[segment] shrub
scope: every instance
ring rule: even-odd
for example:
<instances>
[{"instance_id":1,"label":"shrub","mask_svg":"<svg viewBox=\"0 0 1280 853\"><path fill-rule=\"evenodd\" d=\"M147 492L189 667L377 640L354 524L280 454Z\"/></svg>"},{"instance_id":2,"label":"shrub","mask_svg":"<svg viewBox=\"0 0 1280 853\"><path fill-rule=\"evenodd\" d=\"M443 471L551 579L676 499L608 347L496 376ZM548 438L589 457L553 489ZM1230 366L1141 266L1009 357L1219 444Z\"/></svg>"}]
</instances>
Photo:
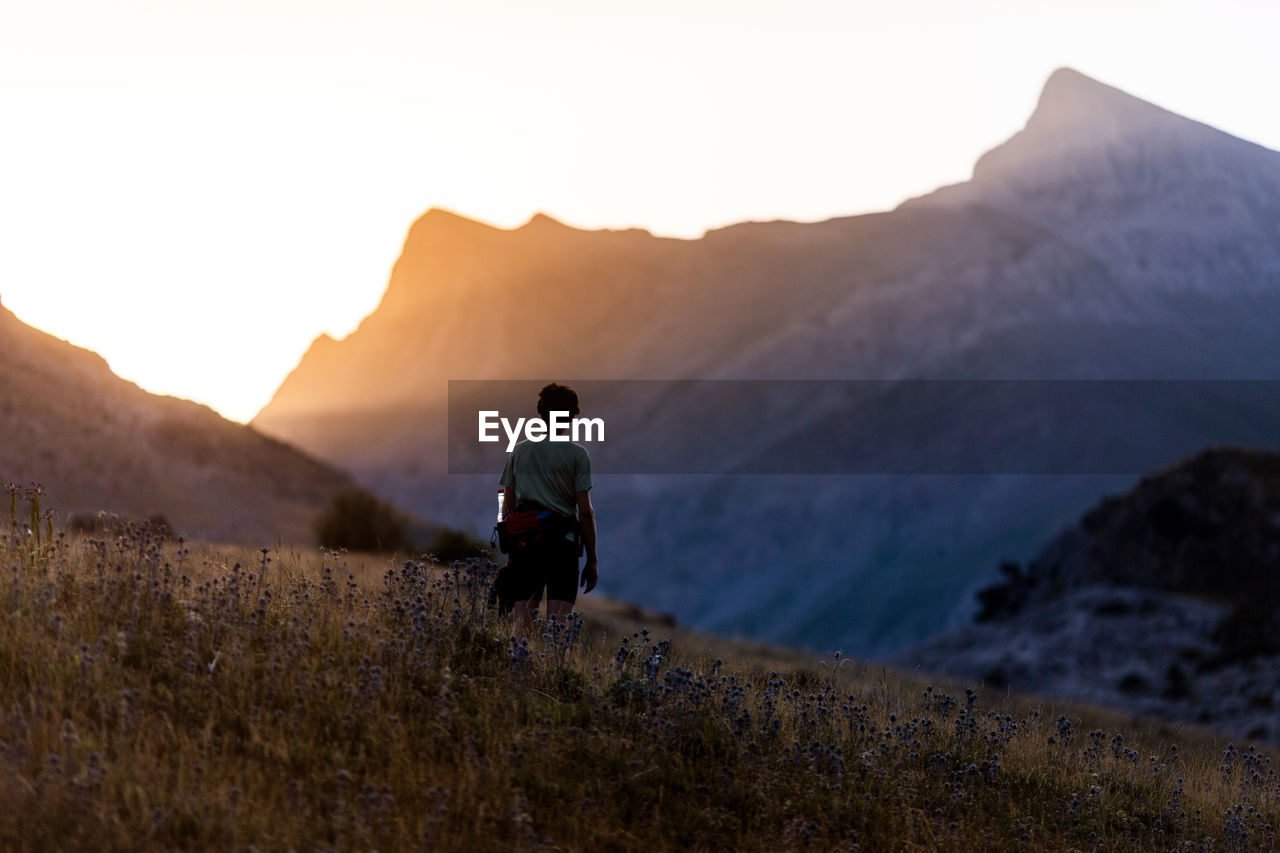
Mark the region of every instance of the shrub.
<instances>
[{"instance_id":1,"label":"shrub","mask_svg":"<svg viewBox=\"0 0 1280 853\"><path fill-rule=\"evenodd\" d=\"M447 564L480 556L493 556L487 545L461 531L450 528L442 528L432 535L425 547L419 550L433 557L438 562Z\"/></svg>"},{"instance_id":2,"label":"shrub","mask_svg":"<svg viewBox=\"0 0 1280 853\"><path fill-rule=\"evenodd\" d=\"M1027 602L1038 581L1035 576L1024 571L1020 564L1010 561L1000 563L999 572L1006 580L991 585L979 590L975 595L981 608L975 618L976 622L998 621L1009 618L1020 612Z\"/></svg>"},{"instance_id":3,"label":"shrub","mask_svg":"<svg viewBox=\"0 0 1280 853\"><path fill-rule=\"evenodd\" d=\"M163 514L153 514L144 519L134 519L100 512L96 514L82 513L72 514L65 525L67 532L83 535L93 535L114 537L131 536L136 532L142 532L163 540L175 539L174 528Z\"/></svg>"},{"instance_id":4,"label":"shrub","mask_svg":"<svg viewBox=\"0 0 1280 853\"><path fill-rule=\"evenodd\" d=\"M1262 656L1271 656L1280 653L1280 641L1276 640L1280 621L1275 614L1273 599L1269 596L1261 595L1257 599L1240 602L1221 620L1212 633L1212 638L1218 645L1217 653L1211 664L1220 666L1247 661Z\"/></svg>"},{"instance_id":5,"label":"shrub","mask_svg":"<svg viewBox=\"0 0 1280 853\"><path fill-rule=\"evenodd\" d=\"M335 494L329 505L316 521L314 531L320 545L329 548L342 548L355 551L384 551L411 550L411 544L408 537L408 518L393 506L361 488L347 488Z\"/></svg>"},{"instance_id":6,"label":"shrub","mask_svg":"<svg viewBox=\"0 0 1280 853\"><path fill-rule=\"evenodd\" d=\"M1150 683L1142 674L1135 672L1129 672L1120 679L1117 685L1119 690L1125 693L1133 695L1140 694L1147 692L1150 687Z\"/></svg>"}]
</instances>

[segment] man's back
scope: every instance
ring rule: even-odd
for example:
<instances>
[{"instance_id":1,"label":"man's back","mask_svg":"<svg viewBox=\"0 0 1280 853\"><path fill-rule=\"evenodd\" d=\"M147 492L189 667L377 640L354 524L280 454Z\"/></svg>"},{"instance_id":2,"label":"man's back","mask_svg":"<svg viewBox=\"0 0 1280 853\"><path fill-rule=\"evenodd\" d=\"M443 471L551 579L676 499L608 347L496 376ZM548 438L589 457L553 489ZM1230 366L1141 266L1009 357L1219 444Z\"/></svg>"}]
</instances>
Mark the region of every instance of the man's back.
<instances>
[{"instance_id":1,"label":"man's back","mask_svg":"<svg viewBox=\"0 0 1280 853\"><path fill-rule=\"evenodd\" d=\"M592 489L589 455L585 447L578 443L543 440L539 442L521 441L513 448L500 479L501 484L509 490L507 497L514 509L523 501L532 501L569 517L577 517L577 493Z\"/></svg>"}]
</instances>

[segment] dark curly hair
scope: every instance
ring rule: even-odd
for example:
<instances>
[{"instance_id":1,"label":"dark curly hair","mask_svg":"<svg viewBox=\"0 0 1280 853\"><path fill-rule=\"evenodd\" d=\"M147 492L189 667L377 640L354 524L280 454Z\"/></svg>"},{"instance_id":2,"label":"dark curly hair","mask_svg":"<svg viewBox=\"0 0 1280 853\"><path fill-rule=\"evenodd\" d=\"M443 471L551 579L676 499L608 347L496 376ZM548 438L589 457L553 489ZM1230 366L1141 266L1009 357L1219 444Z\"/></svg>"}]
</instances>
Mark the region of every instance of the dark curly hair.
<instances>
[{"instance_id":1,"label":"dark curly hair","mask_svg":"<svg viewBox=\"0 0 1280 853\"><path fill-rule=\"evenodd\" d=\"M575 390L568 386L552 382L542 388L539 393L537 408L539 415L545 420L549 421L551 412L567 411L571 418L580 415L579 399Z\"/></svg>"}]
</instances>

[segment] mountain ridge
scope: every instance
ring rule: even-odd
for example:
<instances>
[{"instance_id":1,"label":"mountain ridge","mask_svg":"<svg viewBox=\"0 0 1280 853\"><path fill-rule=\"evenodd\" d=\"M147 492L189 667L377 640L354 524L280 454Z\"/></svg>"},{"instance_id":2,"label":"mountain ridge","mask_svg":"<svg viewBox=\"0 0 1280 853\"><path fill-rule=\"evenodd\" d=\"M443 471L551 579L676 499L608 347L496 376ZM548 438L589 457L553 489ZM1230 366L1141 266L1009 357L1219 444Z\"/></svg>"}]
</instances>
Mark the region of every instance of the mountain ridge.
<instances>
[{"instance_id":1,"label":"mountain ridge","mask_svg":"<svg viewBox=\"0 0 1280 853\"><path fill-rule=\"evenodd\" d=\"M334 366L306 358L254 423L348 469L385 495L425 514L486 530L492 478L447 476L444 421L448 380L544 376L548 379L1183 379L1280 378L1280 351L1272 332L1280 317L1280 157L1065 71L1046 85L1043 121L1089 112L1097 101L1157 131L1083 157L1048 157L1054 168L1027 167L1017 180L996 180L991 159L979 179L881 213L811 223L740 223L685 241L626 231L466 228L464 241L441 236L458 223L438 214L412 229L381 306L349 337L327 349ZM968 619L972 598L1001 558L1027 552L1106 492L1126 486L1130 474L1034 481L1004 475L981 478L805 478L692 480L628 477L621 471L601 496L602 564L616 560L617 572L601 576L607 590L713 631L749 633L801 646L843 647L865 655L888 653ZM993 422L1031 450L1040 436L1059 436L1066 456L1089 436L1042 413L1009 411L992 398L973 402L974 423L956 423L929 452L944 463L966 449L967 433ZM815 398L786 421L761 421L755 411L729 413L766 431L725 451L751 453L798 442L819 447L859 414ZM1120 400L1118 412L1168 462L1222 440L1215 424L1186 424L1172 405L1144 410ZM643 422L679 443L679 401L645 400ZM1240 401L1225 400L1223 423L1265 430L1271 422ZM1039 121L1019 147L1044 141ZM627 511L609 517L609 493Z\"/></svg>"},{"instance_id":2,"label":"mountain ridge","mask_svg":"<svg viewBox=\"0 0 1280 853\"><path fill-rule=\"evenodd\" d=\"M31 327L0 304L0 436L0 483L39 483L49 491L49 503L68 515L104 512L137 519L163 514L178 534L230 542L312 541L311 524L334 492L351 484L350 477L255 429L228 421L206 406L174 397L153 395L116 375L102 356Z\"/></svg>"}]
</instances>

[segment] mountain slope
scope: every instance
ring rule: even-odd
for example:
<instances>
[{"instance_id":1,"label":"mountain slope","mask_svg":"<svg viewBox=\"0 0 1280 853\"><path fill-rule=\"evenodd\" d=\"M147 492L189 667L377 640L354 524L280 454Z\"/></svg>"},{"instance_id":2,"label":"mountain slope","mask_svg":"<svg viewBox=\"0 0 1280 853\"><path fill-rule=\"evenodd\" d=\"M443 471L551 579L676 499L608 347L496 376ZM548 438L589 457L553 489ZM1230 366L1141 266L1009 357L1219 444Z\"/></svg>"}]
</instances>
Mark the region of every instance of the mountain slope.
<instances>
[{"instance_id":1,"label":"mountain slope","mask_svg":"<svg viewBox=\"0 0 1280 853\"><path fill-rule=\"evenodd\" d=\"M216 541L271 542L279 538L294 542L312 542L310 524L336 490L350 483L347 476L254 429L227 421L208 408L183 400L149 394L114 375L101 357L27 326L0 306L0 483L41 483L49 492L48 504L67 514L105 511L125 517L165 516L177 533Z\"/></svg>"},{"instance_id":2,"label":"mountain slope","mask_svg":"<svg viewBox=\"0 0 1280 853\"><path fill-rule=\"evenodd\" d=\"M907 652L898 661L931 672L985 679L991 686L1112 705L1138 713L1213 725L1230 732L1280 743L1274 712L1280 694L1280 454L1217 447L1145 478L1125 494L1106 498L1051 540L1027 566L1006 563L1003 581L979 592L983 605L977 624L937 637Z\"/></svg>"},{"instance_id":3,"label":"mountain slope","mask_svg":"<svg viewBox=\"0 0 1280 853\"><path fill-rule=\"evenodd\" d=\"M1263 379L1280 377L1280 238L1280 155L1162 110L1067 69L1052 76L1025 130L981 159L970 181L909 202L894 211L816 223L745 223L690 241L659 239L642 232L583 232L541 217L507 232L434 210L414 224L382 305L345 341L319 340L254 423L350 470L384 493L421 512L484 528L493 479L444 475L448 379L921 379ZM746 470L783 448L820 448L866 434L885 464L879 477L619 477L599 481L604 588L704 627L868 654L888 653L968 618L973 594L1000 558L1027 553L1104 493L1122 488L1142 469L1119 467L1089 476L1027 477L977 465L980 475L955 475L996 424L1029 449L1071 460L1094 440L1085 421L1061 410L1020 411L1014 400L985 394L941 426L928 404L903 414L904 435L933 428L925 474L905 475L891 463L901 448L876 445L879 413L893 407L895 388L855 409L816 393L769 418L745 404L723 415L754 427L723 450ZM1108 400L1107 417L1160 464L1223 440L1269 441L1280 415L1224 385L1214 418L1186 419L1196 401ZM690 429L680 395L610 404L675 448Z\"/></svg>"}]
</instances>

